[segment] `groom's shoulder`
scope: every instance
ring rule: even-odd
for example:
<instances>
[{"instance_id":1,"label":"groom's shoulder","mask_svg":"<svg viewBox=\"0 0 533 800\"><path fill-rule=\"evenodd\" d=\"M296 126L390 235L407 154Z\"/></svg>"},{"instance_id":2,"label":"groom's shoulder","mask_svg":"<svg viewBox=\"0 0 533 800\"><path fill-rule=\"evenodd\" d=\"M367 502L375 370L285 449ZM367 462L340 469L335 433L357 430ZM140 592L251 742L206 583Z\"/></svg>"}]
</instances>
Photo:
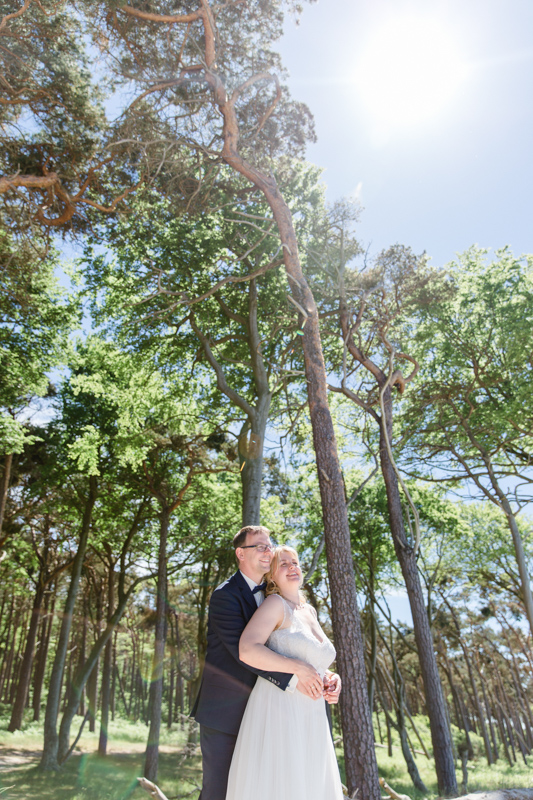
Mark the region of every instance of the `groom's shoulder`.
<instances>
[{"instance_id":1,"label":"groom's shoulder","mask_svg":"<svg viewBox=\"0 0 533 800\"><path fill-rule=\"evenodd\" d=\"M226 594L234 594L239 591L238 584L238 575L239 575L238 571L229 578L216 587L213 593L212 598L216 595L220 596L219 593Z\"/></svg>"}]
</instances>

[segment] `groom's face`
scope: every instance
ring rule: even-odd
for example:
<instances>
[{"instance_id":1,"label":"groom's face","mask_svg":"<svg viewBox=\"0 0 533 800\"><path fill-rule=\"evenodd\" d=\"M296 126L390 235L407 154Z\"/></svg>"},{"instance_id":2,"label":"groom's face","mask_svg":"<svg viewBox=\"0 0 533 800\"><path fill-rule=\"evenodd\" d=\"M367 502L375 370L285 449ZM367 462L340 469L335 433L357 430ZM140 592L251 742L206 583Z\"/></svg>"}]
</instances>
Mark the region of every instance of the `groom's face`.
<instances>
[{"instance_id":1,"label":"groom's face","mask_svg":"<svg viewBox=\"0 0 533 800\"><path fill-rule=\"evenodd\" d=\"M267 550L263 553L259 552L257 547L250 547L250 545L272 545L269 536L265 533L258 533L254 534L248 534L245 543L245 547L237 548L237 554L241 571L259 583L264 574L269 570L273 555L271 550Z\"/></svg>"}]
</instances>

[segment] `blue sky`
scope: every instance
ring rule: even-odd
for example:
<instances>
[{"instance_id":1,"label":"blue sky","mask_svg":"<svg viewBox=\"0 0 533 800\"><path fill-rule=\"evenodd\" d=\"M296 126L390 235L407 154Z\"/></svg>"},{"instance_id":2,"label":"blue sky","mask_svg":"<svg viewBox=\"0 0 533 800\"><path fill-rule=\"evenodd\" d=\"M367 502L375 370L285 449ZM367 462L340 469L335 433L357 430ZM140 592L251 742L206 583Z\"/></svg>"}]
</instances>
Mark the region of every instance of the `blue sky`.
<instances>
[{"instance_id":1,"label":"blue sky","mask_svg":"<svg viewBox=\"0 0 533 800\"><path fill-rule=\"evenodd\" d=\"M412 246L416 252L427 251L436 266L445 263L474 243L494 250L508 244L515 253L532 252L531 227L533 164L531 142L533 125L533 3L529 0L322 0L305 7L298 27L290 20L279 49L290 72L289 84L294 97L307 103L315 117L318 140L308 151L309 160L323 167L330 202L342 196L358 197L364 209L358 229L360 240L374 252L396 242Z\"/></svg>"}]
</instances>

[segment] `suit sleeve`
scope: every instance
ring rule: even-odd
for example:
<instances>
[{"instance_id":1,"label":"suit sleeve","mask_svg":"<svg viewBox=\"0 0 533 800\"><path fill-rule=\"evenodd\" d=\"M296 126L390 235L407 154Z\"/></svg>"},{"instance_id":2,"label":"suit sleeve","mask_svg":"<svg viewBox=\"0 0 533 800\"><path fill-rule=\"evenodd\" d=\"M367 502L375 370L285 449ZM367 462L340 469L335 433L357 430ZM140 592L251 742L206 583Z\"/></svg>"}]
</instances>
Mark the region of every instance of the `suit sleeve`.
<instances>
[{"instance_id":1,"label":"suit sleeve","mask_svg":"<svg viewBox=\"0 0 533 800\"><path fill-rule=\"evenodd\" d=\"M232 594L222 590L218 590L212 593L209 612L212 628L233 658L251 672L268 680L284 691L293 677L291 673L269 672L254 668L239 659L239 642L243 627L235 624L237 620L244 622L239 604Z\"/></svg>"}]
</instances>

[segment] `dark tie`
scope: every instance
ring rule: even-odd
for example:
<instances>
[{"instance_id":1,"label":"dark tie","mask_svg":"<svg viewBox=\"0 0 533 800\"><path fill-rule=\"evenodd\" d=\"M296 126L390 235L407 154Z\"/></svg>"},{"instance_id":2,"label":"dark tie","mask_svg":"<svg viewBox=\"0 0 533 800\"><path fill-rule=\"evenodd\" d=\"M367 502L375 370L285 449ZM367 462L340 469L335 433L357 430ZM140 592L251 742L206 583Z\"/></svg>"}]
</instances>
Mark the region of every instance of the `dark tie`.
<instances>
[{"instance_id":1,"label":"dark tie","mask_svg":"<svg viewBox=\"0 0 533 800\"><path fill-rule=\"evenodd\" d=\"M267 583L265 581L264 583L257 585L253 588L252 593L254 594L260 591L265 591Z\"/></svg>"}]
</instances>

